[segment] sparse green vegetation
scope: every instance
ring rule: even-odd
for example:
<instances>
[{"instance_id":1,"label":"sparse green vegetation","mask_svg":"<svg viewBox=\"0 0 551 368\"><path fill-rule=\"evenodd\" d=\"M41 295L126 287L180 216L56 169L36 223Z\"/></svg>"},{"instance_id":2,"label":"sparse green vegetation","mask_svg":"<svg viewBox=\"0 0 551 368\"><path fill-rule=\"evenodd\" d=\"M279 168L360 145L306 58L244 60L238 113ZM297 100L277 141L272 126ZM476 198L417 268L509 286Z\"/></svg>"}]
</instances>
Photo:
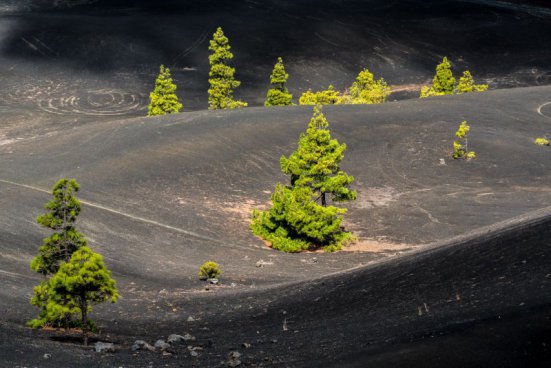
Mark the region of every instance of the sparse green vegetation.
<instances>
[{"instance_id":1,"label":"sparse green vegetation","mask_svg":"<svg viewBox=\"0 0 551 368\"><path fill-rule=\"evenodd\" d=\"M159 74L156 80L154 91L150 93L150 103L148 107L148 116L156 116L174 113L178 113L183 106L179 101L175 92L177 88L171 77L170 70L163 65L161 65Z\"/></svg>"},{"instance_id":2,"label":"sparse green vegetation","mask_svg":"<svg viewBox=\"0 0 551 368\"><path fill-rule=\"evenodd\" d=\"M474 80L470 72L467 69L463 74L459 81L457 88L457 94L476 92L483 92L485 91L490 87L486 84L475 84Z\"/></svg>"},{"instance_id":3,"label":"sparse green vegetation","mask_svg":"<svg viewBox=\"0 0 551 368\"><path fill-rule=\"evenodd\" d=\"M209 80L210 87L208 93L209 109L232 109L246 107L247 103L234 99L233 95L234 89L240 86L241 82L234 79L235 69L226 64L233 58L228 38L225 36L221 27L219 27L213 36L213 38L210 42L209 50L212 52L209 58L210 67Z\"/></svg>"},{"instance_id":4,"label":"sparse green vegetation","mask_svg":"<svg viewBox=\"0 0 551 368\"><path fill-rule=\"evenodd\" d=\"M219 278L221 274L221 271L218 264L214 262L210 261L208 261L203 264L200 268L198 275L200 280L206 280L210 279Z\"/></svg>"},{"instance_id":5,"label":"sparse green vegetation","mask_svg":"<svg viewBox=\"0 0 551 368\"><path fill-rule=\"evenodd\" d=\"M433 96L452 95L455 93L459 94L475 92L482 92L487 90L489 86L485 84L475 84L474 80L471 74L468 70L464 71L462 76L459 80L457 87L456 84L456 80L451 69L451 64L445 56L441 63L437 66L435 75L431 86L425 86L421 89L420 98L424 98Z\"/></svg>"},{"instance_id":6,"label":"sparse green vegetation","mask_svg":"<svg viewBox=\"0 0 551 368\"><path fill-rule=\"evenodd\" d=\"M310 90L302 94L299 100L300 105L324 105L339 104L341 100L341 96L340 92L336 91L332 85L331 85L325 90L314 92Z\"/></svg>"},{"instance_id":7,"label":"sparse green vegetation","mask_svg":"<svg viewBox=\"0 0 551 368\"><path fill-rule=\"evenodd\" d=\"M340 103L345 104L372 104L385 103L391 92L383 77L376 81L373 75L367 68L361 71L347 93L345 92L342 97Z\"/></svg>"},{"instance_id":8,"label":"sparse green vegetation","mask_svg":"<svg viewBox=\"0 0 551 368\"><path fill-rule=\"evenodd\" d=\"M306 133L301 134L298 149L288 158L282 157L280 161L282 172L290 176L290 186L278 184L272 196L272 207L266 211L253 211L251 227L254 234L270 242L274 249L289 252L295 252L322 247L327 251L336 251L353 238L352 234L343 230L341 225L346 209L327 205L327 194L334 202L352 200L356 199L356 192L347 188L353 182L353 178L342 171L339 166L346 146L331 138L327 123L320 106L316 106Z\"/></svg>"},{"instance_id":9,"label":"sparse green vegetation","mask_svg":"<svg viewBox=\"0 0 551 368\"><path fill-rule=\"evenodd\" d=\"M534 142L535 144L541 146L548 146L550 145L550 141L548 139L541 137L539 137L534 140Z\"/></svg>"},{"instance_id":10,"label":"sparse green vegetation","mask_svg":"<svg viewBox=\"0 0 551 368\"><path fill-rule=\"evenodd\" d=\"M470 127L465 120L460 125L456 133L455 134L457 138L453 144L454 151L452 157L455 159L466 159L468 160L477 158L474 151L468 151L468 132L470 131Z\"/></svg>"},{"instance_id":11,"label":"sparse green vegetation","mask_svg":"<svg viewBox=\"0 0 551 368\"><path fill-rule=\"evenodd\" d=\"M270 81L271 87L268 91L267 98L265 102L265 106L283 106L292 105L292 96L289 92L285 85L289 76L286 72L284 66L283 61L281 57L279 57L270 77Z\"/></svg>"}]
</instances>

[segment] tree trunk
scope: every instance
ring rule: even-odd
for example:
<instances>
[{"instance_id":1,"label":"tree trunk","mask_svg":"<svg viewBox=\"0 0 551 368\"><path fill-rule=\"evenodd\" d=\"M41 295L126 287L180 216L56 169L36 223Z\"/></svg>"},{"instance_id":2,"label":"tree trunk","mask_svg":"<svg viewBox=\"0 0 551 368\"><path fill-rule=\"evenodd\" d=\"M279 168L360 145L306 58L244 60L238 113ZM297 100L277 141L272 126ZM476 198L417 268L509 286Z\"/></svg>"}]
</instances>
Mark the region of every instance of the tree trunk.
<instances>
[{"instance_id":1,"label":"tree trunk","mask_svg":"<svg viewBox=\"0 0 551 368\"><path fill-rule=\"evenodd\" d=\"M83 336L84 345L88 347L88 337L87 312L87 304L86 302L82 302L81 307L81 325Z\"/></svg>"},{"instance_id":2,"label":"tree trunk","mask_svg":"<svg viewBox=\"0 0 551 368\"><path fill-rule=\"evenodd\" d=\"M326 199L326 195L323 191L323 193L321 193L321 200L322 206L326 207L327 206Z\"/></svg>"}]
</instances>

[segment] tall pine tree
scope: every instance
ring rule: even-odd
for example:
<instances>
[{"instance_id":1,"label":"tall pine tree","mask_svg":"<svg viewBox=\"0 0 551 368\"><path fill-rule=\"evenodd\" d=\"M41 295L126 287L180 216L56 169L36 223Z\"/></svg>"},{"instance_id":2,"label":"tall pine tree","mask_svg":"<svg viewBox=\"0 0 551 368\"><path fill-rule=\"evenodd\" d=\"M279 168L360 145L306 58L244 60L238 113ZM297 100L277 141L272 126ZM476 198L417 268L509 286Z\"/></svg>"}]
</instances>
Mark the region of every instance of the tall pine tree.
<instances>
[{"instance_id":1,"label":"tall pine tree","mask_svg":"<svg viewBox=\"0 0 551 368\"><path fill-rule=\"evenodd\" d=\"M148 116L155 116L176 113L178 113L183 106L179 101L175 92L177 88L171 77L170 70L163 65L160 65L160 72L156 80L154 91L150 93L150 103L148 107Z\"/></svg>"},{"instance_id":2,"label":"tall pine tree","mask_svg":"<svg viewBox=\"0 0 551 368\"><path fill-rule=\"evenodd\" d=\"M208 93L209 109L230 109L246 107L247 103L238 100L234 100L233 95L234 89L240 86L241 82L234 79L235 69L226 64L233 58L228 38L225 36L221 27L219 27L213 36L213 38L210 42L209 50L212 52L209 58L210 67L209 78L210 87Z\"/></svg>"},{"instance_id":3,"label":"tall pine tree","mask_svg":"<svg viewBox=\"0 0 551 368\"><path fill-rule=\"evenodd\" d=\"M63 327L69 327L70 323L68 316L58 316L54 319L48 319L45 310L48 291L47 279L56 273L63 262L69 262L73 253L87 244L83 235L76 230L75 224L81 209L81 205L76 195L80 187L74 179L61 179L54 185L52 192L53 198L44 206L49 212L38 217L37 222L41 225L55 232L43 240L43 244L39 249L39 254L31 262L31 269L47 278L38 285L34 289L34 294L30 303L42 309L38 318L29 322L32 327L41 327L45 325L51 325Z\"/></svg>"},{"instance_id":4,"label":"tall pine tree","mask_svg":"<svg viewBox=\"0 0 551 368\"><path fill-rule=\"evenodd\" d=\"M349 89L350 101L346 101L346 96L342 98L345 100L341 103L364 104L370 104L385 103L391 92L385 80L382 78L376 81L373 74L366 68L359 73L355 81Z\"/></svg>"},{"instance_id":5,"label":"tall pine tree","mask_svg":"<svg viewBox=\"0 0 551 368\"><path fill-rule=\"evenodd\" d=\"M289 186L278 184L272 197L272 207L266 211L253 211L251 227L254 234L270 242L273 248L288 252L297 252L308 249L322 247L327 251L335 251L340 249L344 243L353 239L352 234L343 230L341 224L346 210L328 205L326 196L330 196L333 201L344 201L356 199L356 193L347 187L353 182L353 178L342 171L339 166L346 146L331 138L327 123L320 106L316 106L306 133L301 134L298 148L289 158L281 157L281 171L291 177Z\"/></svg>"},{"instance_id":6,"label":"tall pine tree","mask_svg":"<svg viewBox=\"0 0 551 368\"><path fill-rule=\"evenodd\" d=\"M270 77L270 81L271 87L268 91L267 98L265 102L265 106L283 106L292 105L292 96L289 92L285 85L289 76L286 72L284 67L283 60L279 56L278 61L275 65Z\"/></svg>"},{"instance_id":7,"label":"tall pine tree","mask_svg":"<svg viewBox=\"0 0 551 368\"><path fill-rule=\"evenodd\" d=\"M287 158L282 155L280 162L282 172L291 176L291 186L308 186L317 195L323 206L327 206L327 194L334 202L347 201L356 199L356 192L348 189L354 178L348 175L340 169L340 163L343 158L343 154L346 149L346 144L339 144L337 140L330 137L329 125L320 106L316 106L311 120L305 133L301 134L297 150Z\"/></svg>"}]
</instances>

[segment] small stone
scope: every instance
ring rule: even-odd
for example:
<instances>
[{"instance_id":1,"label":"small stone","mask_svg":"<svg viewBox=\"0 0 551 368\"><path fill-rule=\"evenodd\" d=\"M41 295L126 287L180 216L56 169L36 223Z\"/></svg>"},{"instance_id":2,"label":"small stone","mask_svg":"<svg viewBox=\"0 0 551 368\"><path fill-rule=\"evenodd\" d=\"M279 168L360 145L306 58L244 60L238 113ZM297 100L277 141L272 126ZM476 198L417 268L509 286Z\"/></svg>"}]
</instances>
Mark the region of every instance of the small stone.
<instances>
[{"instance_id":1,"label":"small stone","mask_svg":"<svg viewBox=\"0 0 551 368\"><path fill-rule=\"evenodd\" d=\"M196 339L196 338L188 333L186 333L183 337L184 341L195 341Z\"/></svg>"},{"instance_id":2,"label":"small stone","mask_svg":"<svg viewBox=\"0 0 551 368\"><path fill-rule=\"evenodd\" d=\"M237 351L233 351L228 354L227 365L230 367L235 367L240 366L242 362L241 363L240 357L241 359L241 354Z\"/></svg>"},{"instance_id":3,"label":"small stone","mask_svg":"<svg viewBox=\"0 0 551 368\"><path fill-rule=\"evenodd\" d=\"M276 339L272 339L271 342L274 343L274 344L278 342L278 340Z\"/></svg>"},{"instance_id":4,"label":"small stone","mask_svg":"<svg viewBox=\"0 0 551 368\"><path fill-rule=\"evenodd\" d=\"M442 165L446 165L446 162L444 158L440 158L439 160L439 164Z\"/></svg>"},{"instance_id":5,"label":"small stone","mask_svg":"<svg viewBox=\"0 0 551 368\"><path fill-rule=\"evenodd\" d=\"M191 352L190 350L190 355L193 357L198 357L199 355L199 353L197 351L193 350Z\"/></svg>"},{"instance_id":6,"label":"small stone","mask_svg":"<svg viewBox=\"0 0 551 368\"><path fill-rule=\"evenodd\" d=\"M131 350L133 351L146 350L151 351L155 351L155 347L152 346L146 342L142 340L136 340L132 346L131 345Z\"/></svg>"},{"instance_id":7,"label":"small stone","mask_svg":"<svg viewBox=\"0 0 551 368\"><path fill-rule=\"evenodd\" d=\"M318 261L317 257L313 257L312 259L312 263L317 263Z\"/></svg>"},{"instance_id":8,"label":"small stone","mask_svg":"<svg viewBox=\"0 0 551 368\"><path fill-rule=\"evenodd\" d=\"M252 345L249 343L246 342L241 345L245 348L250 348Z\"/></svg>"},{"instance_id":9,"label":"small stone","mask_svg":"<svg viewBox=\"0 0 551 368\"><path fill-rule=\"evenodd\" d=\"M167 341L170 344L177 343L185 340L184 336L183 336L176 334L172 334L168 336Z\"/></svg>"},{"instance_id":10,"label":"small stone","mask_svg":"<svg viewBox=\"0 0 551 368\"><path fill-rule=\"evenodd\" d=\"M49 359L53 356L51 354L47 353L43 355L43 358L45 359Z\"/></svg>"},{"instance_id":11,"label":"small stone","mask_svg":"<svg viewBox=\"0 0 551 368\"><path fill-rule=\"evenodd\" d=\"M194 322L195 320L193 316L189 316L187 320L187 322Z\"/></svg>"},{"instance_id":12,"label":"small stone","mask_svg":"<svg viewBox=\"0 0 551 368\"><path fill-rule=\"evenodd\" d=\"M215 278L210 278L212 279L208 279L208 282L213 285L215 285L219 283L219 279Z\"/></svg>"},{"instance_id":13,"label":"small stone","mask_svg":"<svg viewBox=\"0 0 551 368\"><path fill-rule=\"evenodd\" d=\"M160 349L163 351L164 351L170 348L170 344L161 339L160 339L156 341L154 345L155 347Z\"/></svg>"},{"instance_id":14,"label":"small stone","mask_svg":"<svg viewBox=\"0 0 551 368\"><path fill-rule=\"evenodd\" d=\"M237 286L237 284L232 282L232 283L229 285L233 288Z\"/></svg>"},{"instance_id":15,"label":"small stone","mask_svg":"<svg viewBox=\"0 0 551 368\"><path fill-rule=\"evenodd\" d=\"M98 341L98 342L95 343L95 351L98 353L113 353L115 352L115 348L113 343L107 343Z\"/></svg>"}]
</instances>

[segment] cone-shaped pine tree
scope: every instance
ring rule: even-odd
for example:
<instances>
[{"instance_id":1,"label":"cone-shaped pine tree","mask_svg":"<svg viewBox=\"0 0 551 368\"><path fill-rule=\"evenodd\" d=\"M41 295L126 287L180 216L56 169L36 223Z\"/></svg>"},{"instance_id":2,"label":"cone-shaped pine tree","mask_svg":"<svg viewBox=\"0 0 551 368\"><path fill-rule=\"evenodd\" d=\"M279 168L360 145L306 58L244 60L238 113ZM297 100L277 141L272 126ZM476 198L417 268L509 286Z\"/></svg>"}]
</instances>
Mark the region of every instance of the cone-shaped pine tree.
<instances>
[{"instance_id":1,"label":"cone-shaped pine tree","mask_svg":"<svg viewBox=\"0 0 551 368\"><path fill-rule=\"evenodd\" d=\"M267 98L265 102L265 106L283 106L292 105L292 95L285 86L289 75L286 72L284 67L283 60L279 56L278 61L275 65L270 78L271 87L268 91Z\"/></svg>"},{"instance_id":2,"label":"cone-shaped pine tree","mask_svg":"<svg viewBox=\"0 0 551 368\"><path fill-rule=\"evenodd\" d=\"M76 231L75 223L81 210L81 205L75 195L79 190L79 184L73 179L61 179L54 186L52 192L53 198L44 206L49 212L37 218L37 222L41 225L54 231L52 235L43 240L43 244L39 249L39 254L31 262L31 269L47 277L56 273L63 262L68 262L74 252L86 245L86 241L82 234ZM46 302L48 295L47 281L45 280L34 288L34 295L31 300L31 304L41 308L39 318L29 322L30 326L41 327L47 324L62 327L69 327L70 322L68 318L58 318L54 320L49 320L45 313Z\"/></svg>"},{"instance_id":3,"label":"cone-shaped pine tree","mask_svg":"<svg viewBox=\"0 0 551 368\"><path fill-rule=\"evenodd\" d=\"M179 101L175 93L177 88L172 79L169 68L165 68L163 64L160 67L160 72L156 80L154 91L150 93L150 103L148 109L148 116L154 116L174 113L178 113L183 106Z\"/></svg>"},{"instance_id":4,"label":"cone-shaped pine tree","mask_svg":"<svg viewBox=\"0 0 551 368\"><path fill-rule=\"evenodd\" d=\"M327 120L321 110L321 106L315 106L313 115L306 132L301 134L297 150L288 158L281 156L280 163L283 173L291 176L291 186L308 186L319 198L323 207L327 205L326 195L330 195L333 201L347 201L356 199L356 192L348 189L354 178L343 172L340 168L340 163L343 158L343 153L346 149L346 144L339 144L337 140L331 138Z\"/></svg>"},{"instance_id":5,"label":"cone-shaped pine tree","mask_svg":"<svg viewBox=\"0 0 551 368\"><path fill-rule=\"evenodd\" d=\"M432 96L448 95L452 95L454 92L456 80L451 69L451 65L446 57L444 57L442 62L437 66L436 71L436 75L434 76L432 85L430 88L426 87L422 89L421 94L421 98Z\"/></svg>"},{"instance_id":6,"label":"cone-shaped pine tree","mask_svg":"<svg viewBox=\"0 0 551 368\"><path fill-rule=\"evenodd\" d=\"M288 187L278 184L272 198L272 207L267 211L253 211L251 227L254 234L270 242L273 248L288 252L297 252L311 248L322 247L327 251L335 251L340 249L344 243L353 239L352 234L343 230L341 225L346 209L326 205L326 194L331 195L334 201L354 200L357 192L347 189L354 179L340 170L339 165L346 147L330 137L327 121L317 105L306 133L301 135L298 149L289 158L281 157L281 167L283 172L291 176L291 185ZM318 204L316 200L321 200L322 205Z\"/></svg>"},{"instance_id":7,"label":"cone-shaped pine tree","mask_svg":"<svg viewBox=\"0 0 551 368\"><path fill-rule=\"evenodd\" d=\"M87 247L82 247L73 254L68 262L62 264L58 271L48 282L48 295L45 308L45 315L47 320L54 320L62 316L74 316L80 320L78 324L82 329L84 344L88 344L88 329L94 324L88 318L88 314L91 310L91 305L107 301L116 302L118 298L118 293L114 281L111 277L111 273L106 267L101 256Z\"/></svg>"},{"instance_id":8,"label":"cone-shaped pine tree","mask_svg":"<svg viewBox=\"0 0 551 368\"><path fill-rule=\"evenodd\" d=\"M235 69L226 64L233 58L228 38L225 36L221 27L219 27L213 36L213 38L210 42L209 50L212 52L209 58L210 65L209 80L210 86L208 93L209 109L230 109L246 107L247 103L238 100L234 100L233 95L233 90L240 86L241 82L234 79Z\"/></svg>"},{"instance_id":9,"label":"cone-shaped pine tree","mask_svg":"<svg viewBox=\"0 0 551 368\"><path fill-rule=\"evenodd\" d=\"M482 92L487 90L489 86L486 84L478 84L480 85L475 84L474 80L470 72L467 69L463 74L459 81L457 88L457 94L476 92Z\"/></svg>"}]
</instances>

